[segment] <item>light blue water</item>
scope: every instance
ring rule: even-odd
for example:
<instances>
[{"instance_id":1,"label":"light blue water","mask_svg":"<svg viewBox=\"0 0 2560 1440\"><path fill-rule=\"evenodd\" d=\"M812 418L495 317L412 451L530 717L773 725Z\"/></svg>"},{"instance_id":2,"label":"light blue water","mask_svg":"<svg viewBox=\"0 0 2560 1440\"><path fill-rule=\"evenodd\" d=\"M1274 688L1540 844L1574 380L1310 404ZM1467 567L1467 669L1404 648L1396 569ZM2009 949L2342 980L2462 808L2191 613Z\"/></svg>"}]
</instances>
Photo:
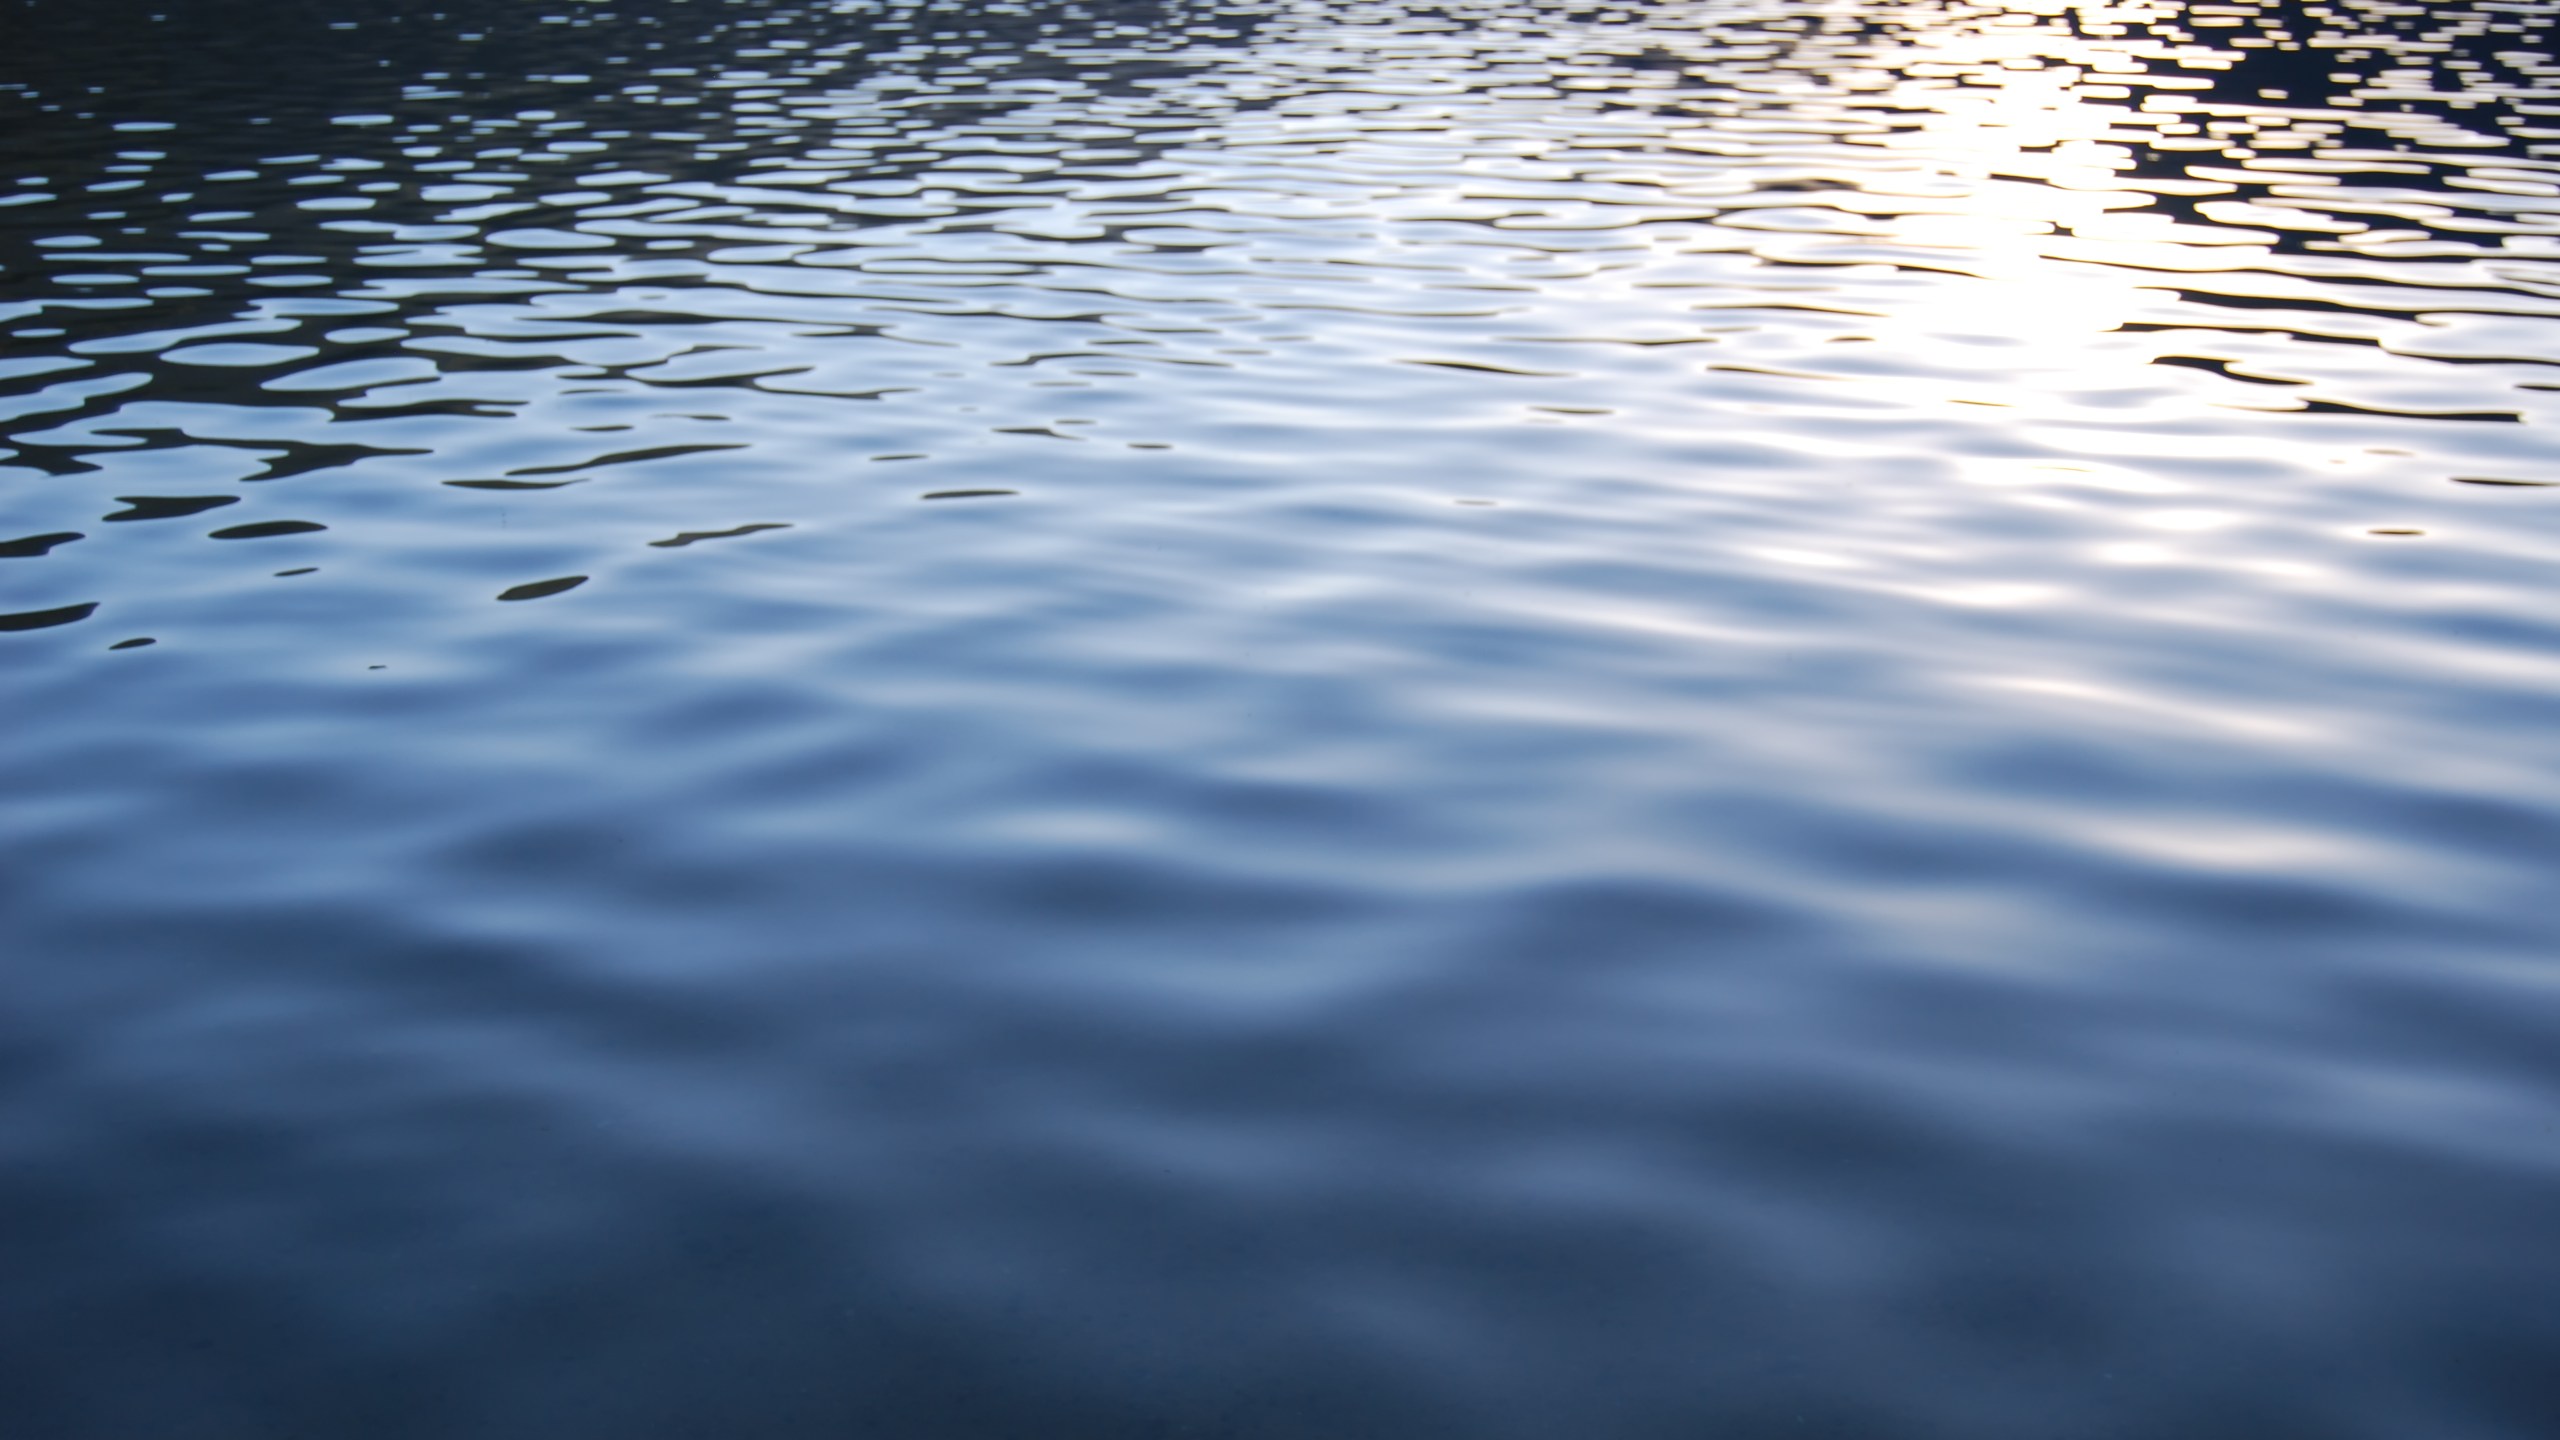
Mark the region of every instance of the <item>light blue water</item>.
<instances>
[{"instance_id":1,"label":"light blue water","mask_svg":"<svg viewBox=\"0 0 2560 1440\"><path fill-rule=\"evenodd\" d=\"M40 0L2 24L0 612L0 1431L15 1440L805 1437L1876 1437L1880 1440L2534 1440L2560 1430L2560 452L2560 69L2550 4L2009 6L1936 3L821 6L739 3L146 8Z\"/></svg>"}]
</instances>

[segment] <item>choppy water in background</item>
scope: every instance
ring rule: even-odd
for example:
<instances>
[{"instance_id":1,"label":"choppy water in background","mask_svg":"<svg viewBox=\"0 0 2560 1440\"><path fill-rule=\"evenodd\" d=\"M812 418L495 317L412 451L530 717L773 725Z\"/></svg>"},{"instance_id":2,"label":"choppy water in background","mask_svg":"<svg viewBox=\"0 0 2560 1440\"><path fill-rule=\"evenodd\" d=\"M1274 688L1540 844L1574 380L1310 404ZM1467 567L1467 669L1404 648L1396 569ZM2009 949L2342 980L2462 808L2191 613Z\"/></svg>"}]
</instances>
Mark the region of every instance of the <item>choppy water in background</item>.
<instances>
[{"instance_id":1,"label":"choppy water in background","mask_svg":"<svg viewBox=\"0 0 2560 1440\"><path fill-rule=\"evenodd\" d=\"M423 1437L2535 1437L2560 1432L2560 451L2560 71L2551 4L2006 6L1936 3L828 5L683 3L230 6L33 0L3 21L0 717L0 1411L12 1440Z\"/></svg>"}]
</instances>

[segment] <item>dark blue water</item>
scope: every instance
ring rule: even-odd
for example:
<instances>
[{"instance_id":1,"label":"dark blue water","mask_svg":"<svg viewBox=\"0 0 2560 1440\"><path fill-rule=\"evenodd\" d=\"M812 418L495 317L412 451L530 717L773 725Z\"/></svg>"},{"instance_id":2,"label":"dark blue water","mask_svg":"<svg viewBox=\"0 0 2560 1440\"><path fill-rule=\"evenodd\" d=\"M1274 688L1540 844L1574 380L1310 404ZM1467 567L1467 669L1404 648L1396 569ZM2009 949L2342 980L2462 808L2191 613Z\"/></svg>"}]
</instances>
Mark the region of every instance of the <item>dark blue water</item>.
<instances>
[{"instance_id":1,"label":"dark blue water","mask_svg":"<svg viewBox=\"0 0 2560 1440\"><path fill-rule=\"evenodd\" d=\"M0 1434L11 1440L1155 1440L2542 1440L2560 1417L2560 50L2554 4L1961 4L1951 0L993 5L26 0L0 20L0 755Z\"/></svg>"}]
</instances>

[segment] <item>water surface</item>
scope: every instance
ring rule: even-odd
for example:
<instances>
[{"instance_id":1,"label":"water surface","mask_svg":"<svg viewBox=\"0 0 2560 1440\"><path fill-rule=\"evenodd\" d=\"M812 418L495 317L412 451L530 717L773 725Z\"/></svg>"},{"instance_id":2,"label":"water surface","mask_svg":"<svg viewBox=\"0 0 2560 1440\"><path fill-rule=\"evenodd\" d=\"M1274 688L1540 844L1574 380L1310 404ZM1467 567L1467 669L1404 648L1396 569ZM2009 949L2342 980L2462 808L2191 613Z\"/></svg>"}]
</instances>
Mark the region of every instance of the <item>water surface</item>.
<instances>
[{"instance_id":1,"label":"water surface","mask_svg":"<svg viewBox=\"0 0 2560 1440\"><path fill-rule=\"evenodd\" d=\"M0 816L0 1411L12 1440L873 1436L2525 1440L2560 1432L2560 618L2560 74L2549 4L1314 4L230 3L33 0L0 23L0 698L12 779Z\"/></svg>"}]
</instances>

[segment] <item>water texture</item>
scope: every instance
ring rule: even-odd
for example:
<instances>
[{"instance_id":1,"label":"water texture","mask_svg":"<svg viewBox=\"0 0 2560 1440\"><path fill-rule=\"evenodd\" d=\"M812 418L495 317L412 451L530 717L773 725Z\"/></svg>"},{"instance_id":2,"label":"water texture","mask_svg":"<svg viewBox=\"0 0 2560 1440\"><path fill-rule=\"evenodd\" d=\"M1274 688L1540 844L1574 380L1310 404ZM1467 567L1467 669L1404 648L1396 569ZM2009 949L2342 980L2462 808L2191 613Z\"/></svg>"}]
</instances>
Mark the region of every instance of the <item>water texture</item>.
<instances>
[{"instance_id":1,"label":"water texture","mask_svg":"<svg viewBox=\"0 0 2560 1440\"><path fill-rule=\"evenodd\" d=\"M996 5L26 0L0 24L0 721L0 1429L12 1440L606 1440L1029 1437L1387 1440L2541 1440L2560 1417L2560 66L2553 3L1991 5L1942 0Z\"/></svg>"}]
</instances>

